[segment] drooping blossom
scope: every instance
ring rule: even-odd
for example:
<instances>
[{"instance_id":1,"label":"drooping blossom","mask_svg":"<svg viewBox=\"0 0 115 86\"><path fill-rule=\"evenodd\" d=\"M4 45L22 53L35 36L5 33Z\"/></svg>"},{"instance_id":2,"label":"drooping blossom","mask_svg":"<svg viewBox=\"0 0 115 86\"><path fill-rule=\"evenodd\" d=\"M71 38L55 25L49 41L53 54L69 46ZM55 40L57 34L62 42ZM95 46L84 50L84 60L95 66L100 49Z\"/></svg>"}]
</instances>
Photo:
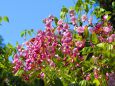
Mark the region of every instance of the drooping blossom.
<instances>
[{"instance_id":1,"label":"drooping blossom","mask_svg":"<svg viewBox=\"0 0 115 86\"><path fill-rule=\"evenodd\" d=\"M73 16L69 19L71 19L71 23L74 25L75 25L77 24L77 20L75 16Z\"/></svg>"},{"instance_id":2,"label":"drooping blossom","mask_svg":"<svg viewBox=\"0 0 115 86\"><path fill-rule=\"evenodd\" d=\"M70 22L72 23L68 23L61 19L60 18L55 27L55 24L53 28L52 24L54 19L54 16L50 16L43 21L45 24L45 30L43 31L39 30L37 34L34 38L32 38L26 42L21 45L18 45L17 49L17 53L14 55L13 64L13 72L16 74L20 69L23 70L24 70L25 76L23 73L22 76L23 76L25 80L29 80L29 79L32 75L34 72L39 71L38 74L39 75L34 77L44 78L47 77L44 71L46 67L48 67L52 69L55 69L60 71L61 69L58 67L57 62L62 63L64 67L70 67L70 71L71 70L75 70L78 66L81 70L82 66L82 63L80 63L85 61L85 59L81 49L85 49L83 48L87 47L86 42L88 42L88 46L90 45L91 48L95 48L96 44L93 44L91 39L89 38L86 39L83 35L84 35L84 32L85 28L89 28L89 26L79 26L79 23L77 26L77 20L74 9L69 11L70 17ZM98 38L99 39L99 43L103 42L107 43L111 43L115 41L115 34L112 34L112 28L110 23L106 23L108 24L105 27L104 22L100 22L98 23L93 25L92 22L92 18L91 18L88 20L87 16L84 14L81 19L83 24L87 19L90 25L91 31L92 32L94 32ZM94 74L94 78L98 79L98 78L102 76L99 74L100 70L96 69L95 68L92 74ZM95 66L96 64L97 66L99 57L97 55L95 58L94 54L91 59L93 59ZM89 80L91 79L91 74L87 74L84 78L84 79ZM73 27L75 28L75 32L70 30L73 28ZM80 71L84 73L80 73L82 74L85 74L83 70ZM110 78L109 74L108 77ZM114 76L113 74L111 77ZM71 66L72 63L72 67L69 66ZM25 74L28 73L28 75Z\"/></svg>"},{"instance_id":3,"label":"drooping blossom","mask_svg":"<svg viewBox=\"0 0 115 86\"><path fill-rule=\"evenodd\" d=\"M75 11L73 10L71 10L69 11L71 22L74 26L77 25L77 19L75 15Z\"/></svg>"},{"instance_id":4,"label":"drooping blossom","mask_svg":"<svg viewBox=\"0 0 115 86\"><path fill-rule=\"evenodd\" d=\"M107 41L110 43L115 41L115 34L113 34L107 38Z\"/></svg>"},{"instance_id":5,"label":"drooping blossom","mask_svg":"<svg viewBox=\"0 0 115 86\"><path fill-rule=\"evenodd\" d=\"M76 27L76 31L80 34L84 32L84 27L78 26L80 27Z\"/></svg>"},{"instance_id":6,"label":"drooping blossom","mask_svg":"<svg viewBox=\"0 0 115 86\"><path fill-rule=\"evenodd\" d=\"M103 27L103 31L106 33L108 33L113 29L110 27Z\"/></svg>"},{"instance_id":7,"label":"drooping blossom","mask_svg":"<svg viewBox=\"0 0 115 86\"><path fill-rule=\"evenodd\" d=\"M75 16L75 10L71 10L69 11L70 17L72 16Z\"/></svg>"},{"instance_id":8,"label":"drooping blossom","mask_svg":"<svg viewBox=\"0 0 115 86\"><path fill-rule=\"evenodd\" d=\"M82 14L81 21L84 22L87 20L87 15L85 13L83 16Z\"/></svg>"}]
</instances>

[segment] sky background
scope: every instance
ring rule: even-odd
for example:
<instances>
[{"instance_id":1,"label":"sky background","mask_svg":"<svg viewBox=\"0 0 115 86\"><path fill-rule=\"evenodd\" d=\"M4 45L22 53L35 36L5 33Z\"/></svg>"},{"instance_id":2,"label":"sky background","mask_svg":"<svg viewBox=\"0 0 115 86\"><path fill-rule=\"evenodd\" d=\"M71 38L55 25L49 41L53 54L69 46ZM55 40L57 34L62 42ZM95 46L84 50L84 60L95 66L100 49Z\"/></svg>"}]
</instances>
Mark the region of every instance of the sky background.
<instances>
[{"instance_id":1,"label":"sky background","mask_svg":"<svg viewBox=\"0 0 115 86\"><path fill-rule=\"evenodd\" d=\"M20 33L25 29L29 29L33 28L36 31L42 29L43 31L44 27L44 24L42 22L43 19L47 17L51 14L55 15L55 16L59 17L60 9L61 9L63 5L67 7L74 6L74 4L73 0L0 0L0 16L8 16L10 21L9 23L3 22L1 26L0 27L0 35L2 35L5 44L10 43L14 45L16 44L16 40L17 41L20 43L24 42L23 38L20 37Z\"/></svg>"}]
</instances>

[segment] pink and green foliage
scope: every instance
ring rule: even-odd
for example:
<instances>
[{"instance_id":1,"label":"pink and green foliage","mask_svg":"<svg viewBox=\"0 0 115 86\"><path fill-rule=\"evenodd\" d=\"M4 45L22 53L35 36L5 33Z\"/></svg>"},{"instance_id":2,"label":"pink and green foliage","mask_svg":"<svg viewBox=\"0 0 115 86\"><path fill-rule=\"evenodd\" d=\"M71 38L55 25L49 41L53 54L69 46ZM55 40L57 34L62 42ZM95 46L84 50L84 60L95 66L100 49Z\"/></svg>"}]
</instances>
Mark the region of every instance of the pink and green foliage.
<instances>
[{"instance_id":1,"label":"pink and green foliage","mask_svg":"<svg viewBox=\"0 0 115 86\"><path fill-rule=\"evenodd\" d=\"M26 81L31 81L35 79L36 78L42 78L44 81L46 86L50 86L54 85L56 86L60 86L64 85L65 86L69 85L75 86L73 85L84 86L94 86L94 84L97 86L106 86L111 84L115 85L114 81L115 81L114 77L115 75L115 62L114 64L115 58L115 33L113 32L113 28L108 20L106 14L101 20L103 21L98 22L95 24L92 23L92 17L88 18L86 14L82 15L80 19L77 18L75 10L72 9L68 10L68 9L64 7L61 14L61 19L58 19L52 15L47 18L46 17L43 21L45 25L45 30L43 31L39 30L34 38L31 39L22 44L17 46L17 52L14 56L13 63L13 72L16 76L20 76L21 77ZM70 21L65 21L64 17L69 13L69 15ZM87 22L87 25L83 24Z\"/></svg>"}]
</instances>

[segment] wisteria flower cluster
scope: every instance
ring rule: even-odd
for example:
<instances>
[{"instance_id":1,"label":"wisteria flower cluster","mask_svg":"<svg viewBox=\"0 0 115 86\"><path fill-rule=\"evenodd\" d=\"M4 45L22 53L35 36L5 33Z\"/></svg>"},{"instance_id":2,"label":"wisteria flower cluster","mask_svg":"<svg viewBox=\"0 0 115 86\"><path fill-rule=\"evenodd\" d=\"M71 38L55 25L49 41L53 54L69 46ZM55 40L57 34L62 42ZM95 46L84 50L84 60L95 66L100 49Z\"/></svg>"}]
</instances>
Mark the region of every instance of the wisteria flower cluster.
<instances>
[{"instance_id":1,"label":"wisteria flower cluster","mask_svg":"<svg viewBox=\"0 0 115 86\"><path fill-rule=\"evenodd\" d=\"M43 31L39 30L36 36L28 41L27 41L21 45L17 45L17 52L14 56L13 63L13 72L17 75L21 76L22 77L26 80L30 80L32 78L31 77L44 79L47 83L53 82L52 79L53 76L53 79L57 78L57 77L64 82L72 83L73 82L80 82L87 81L100 84L107 82L107 83L111 82L112 73L114 76L115 74L114 68L115 69L114 64L109 64L114 61L115 61L115 54L114 56L115 50L114 51L115 45L115 34L112 29L114 29L113 28L110 23L111 22L106 21L106 17L104 17L104 20L95 24L92 23L92 17L89 18L89 21L87 15L85 14L81 17L81 21L82 23L87 22L89 23L86 25L81 24L83 25L77 24L79 23L74 10L70 10L69 12L70 20L71 23L67 23L62 19L58 19L56 27L53 26L53 22L55 21L55 17L51 15L47 18L43 20L46 29Z\"/></svg>"}]
</instances>

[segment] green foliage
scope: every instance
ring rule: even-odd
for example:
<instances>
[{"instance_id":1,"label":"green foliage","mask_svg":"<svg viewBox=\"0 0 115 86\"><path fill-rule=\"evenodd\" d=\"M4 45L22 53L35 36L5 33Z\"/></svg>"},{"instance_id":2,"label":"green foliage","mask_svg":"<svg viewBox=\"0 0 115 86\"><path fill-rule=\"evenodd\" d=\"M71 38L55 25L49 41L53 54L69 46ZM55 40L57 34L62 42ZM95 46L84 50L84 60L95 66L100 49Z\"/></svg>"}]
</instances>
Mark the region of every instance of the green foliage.
<instances>
[{"instance_id":1,"label":"green foliage","mask_svg":"<svg viewBox=\"0 0 115 86\"><path fill-rule=\"evenodd\" d=\"M9 22L9 18L6 16L4 16L3 19L5 22Z\"/></svg>"},{"instance_id":2,"label":"green foliage","mask_svg":"<svg viewBox=\"0 0 115 86\"><path fill-rule=\"evenodd\" d=\"M85 47L81 48L79 48L79 54L74 57L75 58L68 56L70 55L66 55L66 59L64 61L65 56L62 52L57 49L56 52L61 57L58 61L57 58L55 58L51 57L51 59L55 64L57 66L53 67L50 66L44 61L41 65L43 68L40 70L36 71L32 70L33 71L26 72L22 69L18 70L15 74L12 74L12 70L13 64L10 62L9 57L13 57L13 55L17 52L16 47L15 47L9 43L4 47L0 49L0 86L101 86L107 86L106 73L110 73L114 71L115 69L115 46L115 42L110 43L104 42L100 42L98 36L100 34L94 33L96 32L90 33L89 32L89 31L87 27L86 27L83 34L80 35L76 33L72 34L74 40L72 41L73 43L77 41L79 41L86 40L85 45ZM94 3L95 5L95 0L78 0L75 5L76 6L69 9L75 9L75 10L78 15L80 19L81 17L81 13L85 11L87 14ZM96 17L102 20L103 15L107 14L110 17L108 17L106 22L108 22L111 18L111 14L113 14L109 11L106 11L104 8L96 7L93 13L93 15L96 15ZM61 10L60 17L60 18L64 20L67 19L67 15L69 10L64 5ZM21 37L33 36L31 35L34 34L34 30L32 29L28 30L25 30L20 33ZM9 20L7 16L1 17L0 15L0 24L2 21L9 22ZM36 78L41 71L45 74L44 78L43 79L39 78ZM24 75L23 74L30 75L30 80L25 81L22 75ZM57 26L58 18L56 17L55 16L54 21L56 26ZM115 6L115 2L112 2L112 8L114 8ZM79 46L74 46L74 44L72 44L72 46L71 51L74 47L78 47ZM97 73L98 78L99 79L95 78L95 75ZM82 26L82 22L80 20L80 26ZM42 66L46 65L46 67L44 67ZM109 35L112 33L113 33L112 31ZM92 44L92 45L90 44L91 42ZM93 71L96 70L96 72ZM88 79L85 78L89 77L88 78Z\"/></svg>"},{"instance_id":3,"label":"green foliage","mask_svg":"<svg viewBox=\"0 0 115 86\"><path fill-rule=\"evenodd\" d=\"M91 9L93 5L94 3L95 5L95 0L79 0L76 2L75 9L77 13L78 13L82 11L85 11L87 14L89 11L89 9Z\"/></svg>"},{"instance_id":4,"label":"green foliage","mask_svg":"<svg viewBox=\"0 0 115 86\"><path fill-rule=\"evenodd\" d=\"M60 18L65 19L66 16L68 12L68 9L64 6L63 6L60 13Z\"/></svg>"},{"instance_id":5,"label":"green foliage","mask_svg":"<svg viewBox=\"0 0 115 86\"><path fill-rule=\"evenodd\" d=\"M94 79L93 84L94 82L95 86L100 86L100 83L98 79Z\"/></svg>"},{"instance_id":6,"label":"green foliage","mask_svg":"<svg viewBox=\"0 0 115 86\"><path fill-rule=\"evenodd\" d=\"M9 18L6 16L2 16L4 17L0 16L0 26L3 21L5 22L9 22Z\"/></svg>"},{"instance_id":7,"label":"green foliage","mask_svg":"<svg viewBox=\"0 0 115 86\"><path fill-rule=\"evenodd\" d=\"M96 34L97 33L92 33L90 38L93 44L97 44L98 42L98 38Z\"/></svg>"},{"instance_id":8,"label":"green foliage","mask_svg":"<svg viewBox=\"0 0 115 86\"><path fill-rule=\"evenodd\" d=\"M20 33L20 36L25 38L23 39L26 39L28 35L31 36L33 35L31 34L35 34L34 31L34 29L31 29L29 30L26 29Z\"/></svg>"}]
</instances>

